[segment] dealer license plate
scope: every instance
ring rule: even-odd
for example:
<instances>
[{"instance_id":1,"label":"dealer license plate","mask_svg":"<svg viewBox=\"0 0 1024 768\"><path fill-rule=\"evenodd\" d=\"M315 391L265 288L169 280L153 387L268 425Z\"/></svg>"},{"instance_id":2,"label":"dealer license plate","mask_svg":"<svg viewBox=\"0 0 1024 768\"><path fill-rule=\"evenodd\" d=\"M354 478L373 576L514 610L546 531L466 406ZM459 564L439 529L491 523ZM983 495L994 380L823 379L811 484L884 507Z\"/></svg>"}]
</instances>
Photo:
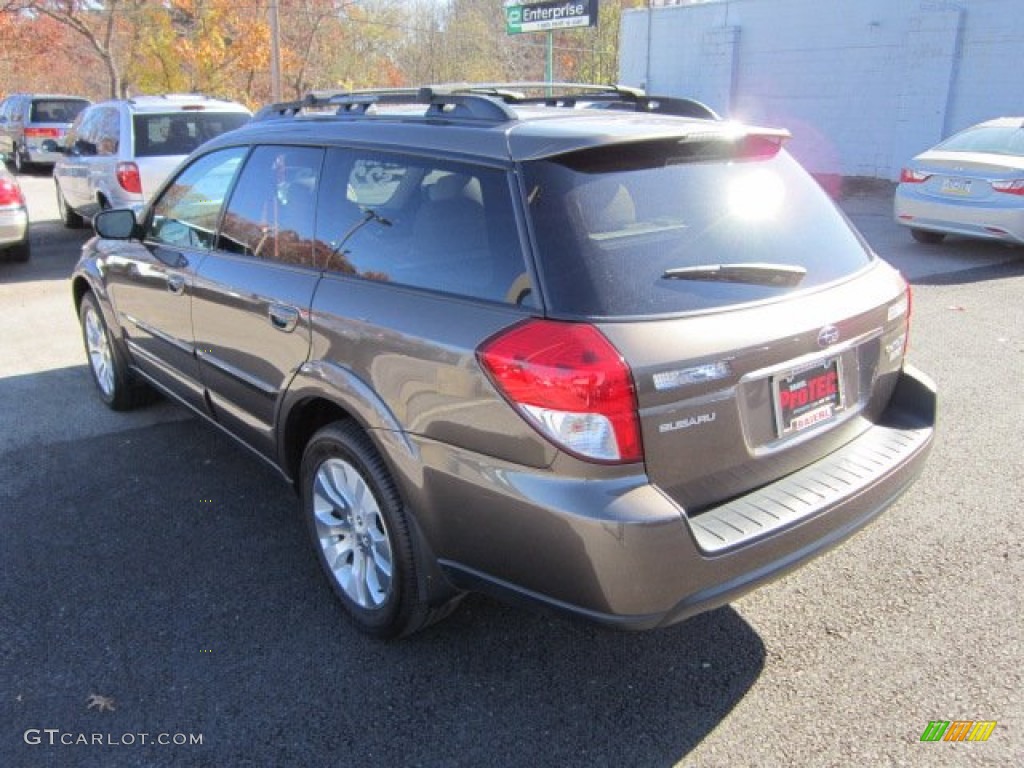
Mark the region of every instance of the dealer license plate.
<instances>
[{"instance_id":1,"label":"dealer license plate","mask_svg":"<svg viewBox=\"0 0 1024 768\"><path fill-rule=\"evenodd\" d=\"M948 194L965 196L970 194L972 183L970 179L952 178L947 178L942 181L941 192Z\"/></svg>"},{"instance_id":2,"label":"dealer license plate","mask_svg":"<svg viewBox=\"0 0 1024 768\"><path fill-rule=\"evenodd\" d=\"M777 426L779 437L798 432L833 418L843 407L839 358L829 358L821 363L776 377L773 382L776 401Z\"/></svg>"}]
</instances>

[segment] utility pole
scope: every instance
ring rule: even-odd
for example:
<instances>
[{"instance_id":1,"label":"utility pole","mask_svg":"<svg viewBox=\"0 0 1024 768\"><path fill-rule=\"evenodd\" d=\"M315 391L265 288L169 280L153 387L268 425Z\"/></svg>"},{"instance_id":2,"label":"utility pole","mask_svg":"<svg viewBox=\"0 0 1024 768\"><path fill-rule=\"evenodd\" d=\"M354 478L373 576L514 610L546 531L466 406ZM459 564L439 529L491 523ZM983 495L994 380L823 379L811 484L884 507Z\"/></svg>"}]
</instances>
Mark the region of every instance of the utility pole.
<instances>
[{"instance_id":1,"label":"utility pole","mask_svg":"<svg viewBox=\"0 0 1024 768\"><path fill-rule=\"evenodd\" d=\"M643 86L645 92L649 94L652 92L651 82L652 54L651 48L652 44L653 12L653 0L648 0L647 7L647 26L646 57L645 76Z\"/></svg>"},{"instance_id":2,"label":"utility pole","mask_svg":"<svg viewBox=\"0 0 1024 768\"><path fill-rule=\"evenodd\" d=\"M278 0L270 0L269 15L270 13L271 55L271 99L274 104L282 101L281 84L280 57L280 33Z\"/></svg>"}]
</instances>

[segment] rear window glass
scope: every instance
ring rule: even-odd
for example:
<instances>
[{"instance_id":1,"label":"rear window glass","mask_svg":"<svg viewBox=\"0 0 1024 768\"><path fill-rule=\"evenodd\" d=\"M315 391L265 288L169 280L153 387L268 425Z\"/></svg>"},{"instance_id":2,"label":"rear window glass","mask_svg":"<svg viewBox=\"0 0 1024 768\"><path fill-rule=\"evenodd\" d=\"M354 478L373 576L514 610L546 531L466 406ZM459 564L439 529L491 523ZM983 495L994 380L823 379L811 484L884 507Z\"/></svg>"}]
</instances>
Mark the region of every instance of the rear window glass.
<instances>
[{"instance_id":1,"label":"rear window glass","mask_svg":"<svg viewBox=\"0 0 1024 768\"><path fill-rule=\"evenodd\" d=\"M250 117L244 113L183 111L165 114L136 114L133 118L135 157L184 155L191 152L203 143L221 134L239 127L249 121Z\"/></svg>"},{"instance_id":2,"label":"rear window glass","mask_svg":"<svg viewBox=\"0 0 1024 768\"><path fill-rule=\"evenodd\" d=\"M983 126L966 130L953 136L940 144L935 148L946 151L957 151L1024 156L1024 127L1016 126Z\"/></svg>"},{"instance_id":3,"label":"rear window glass","mask_svg":"<svg viewBox=\"0 0 1024 768\"><path fill-rule=\"evenodd\" d=\"M71 123L83 109L89 105L89 101L82 99L39 99L32 102L30 122L39 122Z\"/></svg>"},{"instance_id":4,"label":"rear window glass","mask_svg":"<svg viewBox=\"0 0 1024 768\"><path fill-rule=\"evenodd\" d=\"M685 145L673 140L587 150L524 165L527 199L539 251L539 265L550 310L561 315L609 317L684 313L767 299L834 281L861 269L871 262L871 253L817 183L787 154L756 142L748 144L747 159L732 159L735 149L721 141ZM736 266L716 272L716 265Z\"/></svg>"}]
</instances>

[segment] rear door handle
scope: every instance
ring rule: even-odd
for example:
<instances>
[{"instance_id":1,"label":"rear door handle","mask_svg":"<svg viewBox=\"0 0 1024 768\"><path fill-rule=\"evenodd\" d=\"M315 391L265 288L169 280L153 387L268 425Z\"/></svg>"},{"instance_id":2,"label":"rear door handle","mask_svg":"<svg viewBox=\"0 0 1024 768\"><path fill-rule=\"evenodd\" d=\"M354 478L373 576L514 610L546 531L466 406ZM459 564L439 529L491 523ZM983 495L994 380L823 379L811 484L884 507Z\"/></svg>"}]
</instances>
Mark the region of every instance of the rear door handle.
<instances>
[{"instance_id":1,"label":"rear door handle","mask_svg":"<svg viewBox=\"0 0 1024 768\"><path fill-rule=\"evenodd\" d=\"M298 309L284 305L274 304L268 308L268 314L270 321L274 328L283 332L290 332L294 330L298 322L300 314Z\"/></svg>"},{"instance_id":2,"label":"rear door handle","mask_svg":"<svg viewBox=\"0 0 1024 768\"><path fill-rule=\"evenodd\" d=\"M172 293L177 295L181 295L184 293L185 279L182 275L174 274L167 276L167 290Z\"/></svg>"}]
</instances>

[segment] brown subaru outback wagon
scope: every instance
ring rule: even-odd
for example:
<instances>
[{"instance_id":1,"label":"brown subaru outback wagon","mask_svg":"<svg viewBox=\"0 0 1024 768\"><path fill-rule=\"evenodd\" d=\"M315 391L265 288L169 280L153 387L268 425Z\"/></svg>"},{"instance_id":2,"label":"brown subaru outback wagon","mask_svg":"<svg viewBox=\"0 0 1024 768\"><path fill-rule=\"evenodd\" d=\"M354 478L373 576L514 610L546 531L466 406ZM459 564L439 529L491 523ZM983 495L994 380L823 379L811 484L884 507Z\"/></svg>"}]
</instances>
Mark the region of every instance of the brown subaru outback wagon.
<instances>
[{"instance_id":1,"label":"brown subaru outback wagon","mask_svg":"<svg viewBox=\"0 0 1024 768\"><path fill-rule=\"evenodd\" d=\"M147 387L165 393L226 431L278 469L297 489L317 557L349 614L362 629L383 637L410 633L445 615L468 589L521 598L614 626L639 629L666 625L729 601L840 543L891 504L918 476L932 443L936 398L929 379L905 364L911 304L906 281L873 253L810 176L784 150L787 132L725 122L701 104L622 88L580 86L536 93L521 85L479 85L317 95L264 109L251 124L198 148L144 209L101 212L73 276L73 294L99 396L115 410L132 406Z\"/></svg>"}]
</instances>

